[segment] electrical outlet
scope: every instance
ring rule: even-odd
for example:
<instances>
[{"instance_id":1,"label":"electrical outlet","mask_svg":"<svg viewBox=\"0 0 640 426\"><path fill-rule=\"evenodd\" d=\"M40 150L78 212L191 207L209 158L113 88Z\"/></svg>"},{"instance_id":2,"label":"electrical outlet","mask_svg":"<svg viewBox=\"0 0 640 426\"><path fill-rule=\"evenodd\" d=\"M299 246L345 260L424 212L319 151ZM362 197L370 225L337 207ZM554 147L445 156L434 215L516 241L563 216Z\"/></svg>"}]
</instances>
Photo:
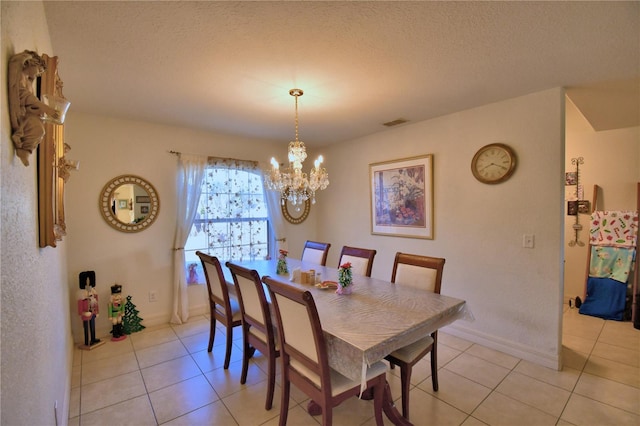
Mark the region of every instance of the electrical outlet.
<instances>
[{"instance_id":1,"label":"electrical outlet","mask_svg":"<svg viewBox=\"0 0 640 426\"><path fill-rule=\"evenodd\" d=\"M149 302L156 302L157 300L157 295L156 291L149 291Z\"/></svg>"},{"instance_id":2,"label":"electrical outlet","mask_svg":"<svg viewBox=\"0 0 640 426\"><path fill-rule=\"evenodd\" d=\"M526 248L534 248L535 242L535 238L533 234L524 234L523 237L523 247Z\"/></svg>"}]
</instances>

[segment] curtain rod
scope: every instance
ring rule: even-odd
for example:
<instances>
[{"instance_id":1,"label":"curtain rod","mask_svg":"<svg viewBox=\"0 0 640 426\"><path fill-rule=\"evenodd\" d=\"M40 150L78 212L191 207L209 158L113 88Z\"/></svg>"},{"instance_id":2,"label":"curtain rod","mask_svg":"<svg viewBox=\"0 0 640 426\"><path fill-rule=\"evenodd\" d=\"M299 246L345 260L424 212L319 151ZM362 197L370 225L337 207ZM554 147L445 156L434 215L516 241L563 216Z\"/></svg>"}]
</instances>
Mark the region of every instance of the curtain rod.
<instances>
[{"instance_id":1,"label":"curtain rod","mask_svg":"<svg viewBox=\"0 0 640 426\"><path fill-rule=\"evenodd\" d=\"M212 159L217 159L227 161L251 162L258 164L259 164L259 162L255 160L246 160L233 158L223 157L209 156L205 156L209 159L214 158ZM182 152L173 150L169 150L168 153L173 154L177 156L181 156ZM202 155L200 154L191 154L194 155Z\"/></svg>"}]
</instances>

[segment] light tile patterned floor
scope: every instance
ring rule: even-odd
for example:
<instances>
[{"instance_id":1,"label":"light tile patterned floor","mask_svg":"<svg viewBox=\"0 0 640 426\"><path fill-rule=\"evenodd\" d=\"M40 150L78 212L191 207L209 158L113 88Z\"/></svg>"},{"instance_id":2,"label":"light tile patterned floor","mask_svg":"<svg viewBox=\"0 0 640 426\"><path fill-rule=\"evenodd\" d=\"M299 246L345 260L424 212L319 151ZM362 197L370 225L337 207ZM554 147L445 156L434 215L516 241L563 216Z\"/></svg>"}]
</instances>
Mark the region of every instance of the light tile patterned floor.
<instances>
[{"instance_id":1,"label":"light tile patterned floor","mask_svg":"<svg viewBox=\"0 0 640 426\"><path fill-rule=\"evenodd\" d=\"M579 314L577 310L565 308L563 334L564 368L558 372L440 332L439 342L439 392L432 391L428 358L416 366L412 377L411 418L415 425L536 425L640 425L640 332L629 322L606 321ZM278 425L280 403L277 384L272 411L264 410L266 367L263 356L258 355L250 367L247 383L240 386L241 358L240 332L238 327L229 370L222 369L224 354L224 332L218 329L213 352L207 354L208 322L207 317L196 317L184 325L158 327L133 334L121 342L109 342L93 351L75 351L69 424L73 426L110 425ZM372 402L352 398L334 410L334 425L374 425ZM305 410L307 397L292 388L288 425L317 425L322 419L309 416ZM387 373L394 397L400 398L398 368Z\"/></svg>"}]
</instances>

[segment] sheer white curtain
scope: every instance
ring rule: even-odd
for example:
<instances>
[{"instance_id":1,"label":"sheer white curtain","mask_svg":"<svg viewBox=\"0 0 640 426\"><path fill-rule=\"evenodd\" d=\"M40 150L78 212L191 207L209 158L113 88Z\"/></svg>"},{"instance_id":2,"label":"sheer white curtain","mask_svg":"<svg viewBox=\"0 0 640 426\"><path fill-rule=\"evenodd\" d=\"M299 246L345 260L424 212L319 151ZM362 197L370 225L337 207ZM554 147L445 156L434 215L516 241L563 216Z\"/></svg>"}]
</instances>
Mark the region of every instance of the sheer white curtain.
<instances>
[{"instance_id":1,"label":"sheer white curtain","mask_svg":"<svg viewBox=\"0 0 640 426\"><path fill-rule=\"evenodd\" d=\"M281 213L281 201L279 192L268 189L265 184L265 197L267 205L271 228L272 242L274 244L270 244L270 252L269 254L272 259L277 259L279 249L288 250L286 239L284 221ZM265 163L261 163L260 168L263 175L263 182L264 180L264 174L268 172L270 166Z\"/></svg>"},{"instance_id":2,"label":"sheer white curtain","mask_svg":"<svg viewBox=\"0 0 640 426\"><path fill-rule=\"evenodd\" d=\"M185 264L184 247L190 232L196 213L202 189L202 182L205 175L208 157L204 156L178 154L177 192L177 211L176 232L174 242L174 299L171 323L180 324L187 321L189 316L187 286L185 274Z\"/></svg>"}]
</instances>

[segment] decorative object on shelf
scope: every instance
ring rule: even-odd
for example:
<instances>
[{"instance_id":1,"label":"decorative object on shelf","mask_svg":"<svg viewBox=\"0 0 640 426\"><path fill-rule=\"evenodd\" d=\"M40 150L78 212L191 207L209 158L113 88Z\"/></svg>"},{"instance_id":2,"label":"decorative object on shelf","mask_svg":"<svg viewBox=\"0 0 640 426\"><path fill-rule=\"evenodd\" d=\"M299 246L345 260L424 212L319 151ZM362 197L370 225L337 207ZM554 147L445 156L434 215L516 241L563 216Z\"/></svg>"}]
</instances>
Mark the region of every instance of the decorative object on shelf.
<instances>
[{"instance_id":1,"label":"decorative object on shelf","mask_svg":"<svg viewBox=\"0 0 640 426\"><path fill-rule=\"evenodd\" d=\"M112 341L120 341L126 339L126 334L124 333L123 320L125 309L125 304L121 294L122 290L122 286L118 284L114 284L111 288L111 293L109 305L109 317L112 323Z\"/></svg>"},{"instance_id":2,"label":"decorative object on shelf","mask_svg":"<svg viewBox=\"0 0 640 426\"><path fill-rule=\"evenodd\" d=\"M389 235L414 238L433 239L433 156L428 155L370 164L371 210L371 234Z\"/></svg>"},{"instance_id":3,"label":"decorative object on shelf","mask_svg":"<svg viewBox=\"0 0 640 426\"><path fill-rule=\"evenodd\" d=\"M12 139L18 156L25 166L29 165L29 155L36 149L43 139L46 130L43 121L47 121L59 125L63 124L66 113L70 103L61 96L57 96L53 89L49 92L42 91L40 100L36 95L34 85L35 81L47 70L47 62L46 57L42 57L33 51L25 50L24 52L11 56L9 63L9 100L10 118L12 129Z\"/></svg>"},{"instance_id":4,"label":"decorative object on shelf","mask_svg":"<svg viewBox=\"0 0 640 426\"><path fill-rule=\"evenodd\" d=\"M78 313L83 321L84 339L84 345L80 345L79 348L85 350L91 350L106 343L96 338L95 327L95 319L99 314L99 304L97 291L95 290L96 280L95 271L84 271L79 274L79 285L80 289L78 293Z\"/></svg>"},{"instance_id":5,"label":"decorative object on shelf","mask_svg":"<svg viewBox=\"0 0 640 426\"><path fill-rule=\"evenodd\" d=\"M567 210L567 215L575 215L575 222L572 227L575 233L575 238L568 243L569 247L577 246L581 247L585 246L585 243L579 240L579 233L582 229L582 226L579 222L579 207L581 195L580 192L580 177L579 166L584 163L583 157L571 158L571 164L576 166L575 177L575 196L576 200L568 201Z\"/></svg>"},{"instance_id":6,"label":"decorative object on shelf","mask_svg":"<svg viewBox=\"0 0 640 426\"><path fill-rule=\"evenodd\" d=\"M121 175L109 181L103 188L99 196L98 205L104 220L113 228L120 231L131 233L143 231L153 224L157 218L159 211L159 198L156 190L149 182L139 176L131 175ZM144 196L145 203L134 202L140 196Z\"/></svg>"},{"instance_id":7,"label":"decorative object on shelf","mask_svg":"<svg viewBox=\"0 0 640 426\"><path fill-rule=\"evenodd\" d=\"M338 267L338 286L335 293L339 294L348 295L352 293L353 282L352 279L352 266L350 262L346 262Z\"/></svg>"},{"instance_id":8,"label":"decorative object on shelf","mask_svg":"<svg viewBox=\"0 0 640 426\"><path fill-rule=\"evenodd\" d=\"M128 295L126 298L123 321L123 330L125 334L130 335L131 333L140 331L147 328L141 324L142 318L138 316L139 312L136 308L136 305L131 302L132 296Z\"/></svg>"},{"instance_id":9,"label":"decorative object on shelf","mask_svg":"<svg viewBox=\"0 0 640 426\"><path fill-rule=\"evenodd\" d=\"M319 156L310 172L309 178L302 170L302 164L307 156L304 142L298 140L298 97L302 96L304 92L300 89L293 88L288 93L295 98L295 141L289 141L288 154L289 166L281 172L279 163L273 158L271 159L272 169L270 173L265 177L265 182L270 190L274 190L280 192L281 202L284 205L288 200L298 211L308 199L315 205L315 195L316 191L325 189L329 185L328 174L325 168L321 167L323 161L323 157Z\"/></svg>"},{"instance_id":10,"label":"decorative object on shelf","mask_svg":"<svg viewBox=\"0 0 640 426\"><path fill-rule=\"evenodd\" d=\"M279 275L284 275L289 273L287 262L287 258L288 252L285 250L280 249L279 251L279 255L277 265L276 273Z\"/></svg>"},{"instance_id":11,"label":"decorative object on shelf","mask_svg":"<svg viewBox=\"0 0 640 426\"><path fill-rule=\"evenodd\" d=\"M492 143L479 149L474 156L471 162L471 170L474 177L479 181L486 184L497 184L508 180L513 174L516 168L517 160L514 150L508 145L501 143Z\"/></svg>"}]
</instances>

